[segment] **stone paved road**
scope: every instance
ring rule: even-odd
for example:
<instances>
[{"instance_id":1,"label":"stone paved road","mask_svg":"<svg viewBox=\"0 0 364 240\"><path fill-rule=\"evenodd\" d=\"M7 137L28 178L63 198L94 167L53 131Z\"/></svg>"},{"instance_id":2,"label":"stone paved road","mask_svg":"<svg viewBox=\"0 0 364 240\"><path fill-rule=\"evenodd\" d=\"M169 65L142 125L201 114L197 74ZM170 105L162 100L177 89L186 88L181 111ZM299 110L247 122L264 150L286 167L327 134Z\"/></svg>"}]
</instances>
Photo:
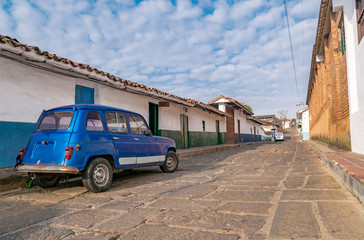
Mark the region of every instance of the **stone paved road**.
<instances>
[{"instance_id":1,"label":"stone paved road","mask_svg":"<svg viewBox=\"0 0 364 240\"><path fill-rule=\"evenodd\" d=\"M164 174L157 168L147 168L116 176L111 189L107 192L98 194L87 192L79 180L62 184L55 188L45 190L38 188L16 190L0 194L0 239L229 239L364 239L364 208L333 176L322 164L318 158L305 143L292 139L281 143L253 144L234 150L200 156L181 161L179 171L172 174Z\"/></svg>"}]
</instances>

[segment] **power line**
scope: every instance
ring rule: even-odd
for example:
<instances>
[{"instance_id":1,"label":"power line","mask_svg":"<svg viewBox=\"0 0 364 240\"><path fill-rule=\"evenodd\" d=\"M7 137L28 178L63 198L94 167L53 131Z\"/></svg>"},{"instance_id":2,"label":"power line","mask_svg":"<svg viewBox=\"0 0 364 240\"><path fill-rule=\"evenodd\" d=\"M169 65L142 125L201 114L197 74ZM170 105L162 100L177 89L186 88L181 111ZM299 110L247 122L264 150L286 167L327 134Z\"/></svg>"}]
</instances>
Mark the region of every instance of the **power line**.
<instances>
[{"instance_id":1,"label":"power line","mask_svg":"<svg viewBox=\"0 0 364 240\"><path fill-rule=\"evenodd\" d=\"M290 26L289 24L288 13L287 7L286 0L284 0L285 10L287 23L288 31L289 35L290 47L292 58L293 67L295 80L297 93L298 98L298 102L300 102L300 98L298 88L296 69L295 64L293 51L291 35Z\"/></svg>"},{"instance_id":2,"label":"power line","mask_svg":"<svg viewBox=\"0 0 364 240\"><path fill-rule=\"evenodd\" d=\"M273 21L273 22L275 26L275 30L277 37L279 45L281 52L282 57L285 67L286 73L288 68L287 67L286 61L284 56L282 47L277 28L278 28L273 14L272 7L270 1L271 0L268 0L269 5L271 14Z\"/></svg>"}]
</instances>

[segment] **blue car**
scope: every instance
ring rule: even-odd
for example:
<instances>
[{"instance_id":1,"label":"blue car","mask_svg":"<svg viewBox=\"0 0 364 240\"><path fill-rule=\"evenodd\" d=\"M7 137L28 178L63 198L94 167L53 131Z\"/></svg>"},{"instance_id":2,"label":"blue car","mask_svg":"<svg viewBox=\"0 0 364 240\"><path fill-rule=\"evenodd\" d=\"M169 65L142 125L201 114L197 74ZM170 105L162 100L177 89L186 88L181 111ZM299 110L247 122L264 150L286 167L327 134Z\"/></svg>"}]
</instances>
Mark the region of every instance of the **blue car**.
<instances>
[{"instance_id":1,"label":"blue car","mask_svg":"<svg viewBox=\"0 0 364 240\"><path fill-rule=\"evenodd\" d=\"M173 140L165 137L153 136L145 120L140 114L133 112L111 107L96 105L71 105L56 108L43 112L39 119L35 130L26 148L20 150L15 171L22 172L27 172L37 185L44 187L54 187L64 177L68 175L82 175L82 180L85 187L92 192L102 192L107 190L112 182L113 172L137 167L150 166L160 166L161 170L168 173L173 172L177 169L179 162L176 152L176 146Z\"/></svg>"}]
</instances>

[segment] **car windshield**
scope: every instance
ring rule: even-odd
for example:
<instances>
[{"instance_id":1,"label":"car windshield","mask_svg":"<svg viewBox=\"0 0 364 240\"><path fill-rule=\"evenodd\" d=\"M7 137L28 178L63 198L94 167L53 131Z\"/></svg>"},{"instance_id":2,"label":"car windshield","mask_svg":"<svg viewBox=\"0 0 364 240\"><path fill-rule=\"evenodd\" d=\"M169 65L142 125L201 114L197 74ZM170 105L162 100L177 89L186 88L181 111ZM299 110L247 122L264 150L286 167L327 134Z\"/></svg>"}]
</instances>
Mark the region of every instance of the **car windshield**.
<instances>
[{"instance_id":1,"label":"car windshield","mask_svg":"<svg viewBox=\"0 0 364 240\"><path fill-rule=\"evenodd\" d=\"M48 113L43 116L37 128L37 130L41 131L44 130L59 130L66 129L70 126L71 120L72 122L73 112L71 111L64 111L62 112L58 112Z\"/></svg>"}]
</instances>

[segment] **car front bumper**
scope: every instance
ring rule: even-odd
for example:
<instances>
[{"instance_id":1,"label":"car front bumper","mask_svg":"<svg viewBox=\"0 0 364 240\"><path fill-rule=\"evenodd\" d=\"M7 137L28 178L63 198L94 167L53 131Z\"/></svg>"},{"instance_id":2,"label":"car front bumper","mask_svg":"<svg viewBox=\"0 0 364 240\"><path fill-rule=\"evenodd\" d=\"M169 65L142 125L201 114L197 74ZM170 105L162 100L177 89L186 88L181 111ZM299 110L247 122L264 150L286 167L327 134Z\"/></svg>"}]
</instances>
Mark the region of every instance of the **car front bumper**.
<instances>
[{"instance_id":1,"label":"car front bumper","mask_svg":"<svg viewBox=\"0 0 364 240\"><path fill-rule=\"evenodd\" d=\"M39 173L53 173L72 174L76 174L80 173L79 169L75 167L66 166L60 165L42 165L30 164L26 164L24 165L19 165L16 167L15 167L14 171L20 172Z\"/></svg>"}]
</instances>

